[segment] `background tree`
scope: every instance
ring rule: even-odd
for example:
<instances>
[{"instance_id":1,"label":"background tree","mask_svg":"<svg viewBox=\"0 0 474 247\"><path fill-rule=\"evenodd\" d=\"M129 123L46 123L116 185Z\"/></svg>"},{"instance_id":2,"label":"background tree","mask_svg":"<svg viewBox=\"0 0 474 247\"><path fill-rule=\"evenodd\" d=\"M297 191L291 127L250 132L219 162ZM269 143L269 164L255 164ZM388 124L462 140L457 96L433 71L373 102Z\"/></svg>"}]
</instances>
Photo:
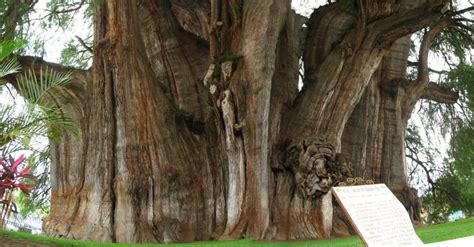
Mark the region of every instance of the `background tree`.
<instances>
[{"instance_id":1,"label":"background tree","mask_svg":"<svg viewBox=\"0 0 474 247\"><path fill-rule=\"evenodd\" d=\"M426 100L422 101L416 111L421 123L422 128L413 124L408 129L406 142L407 150L407 156L411 162L409 166L409 177L413 184L420 187L427 192L423 199L424 208L429 212L428 222L446 220L450 214L458 210L464 210L468 216L467 207L460 206L460 200L466 200L472 190L469 185L472 174L472 169L468 174L470 164L468 159L470 142L472 130L472 79L474 75L472 67L472 39L466 33L453 31L449 28L442 31L433 43L432 48L435 55L445 64L444 68L430 69L431 78L444 87L456 90L459 95L459 100L453 104L441 104ZM437 144L439 137L450 142L449 147ZM448 152L447 156L441 156L445 148ZM466 191L464 195L460 196L460 190ZM415 62L409 62L409 66L415 66Z\"/></svg>"},{"instance_id":2,"label":"background tree","mask_svg":"<svg viewBox=\"0 0 474 247\"><path fill-rule=\"evenodd\" d=\"M51 94L63 107L65 114L77 124L79 137L63 132L59 143L51 143L52 163L51 173L52 189L51 213L45 224L45 231L52 235L120 242L185 241L220 238L293 239L329 237L330 233L347 234L348 230L333 208L331 195L327 193L331 187L352 175L347 159L338 153L343 152L353 161L355 174L388 184L402 201L406 200L407 170L404 160L404 130L416 102L422 98L453 104L459 95L429 81L428 53L435 38L445 29L451 27L460 32L470 32L469 21L462 14L471 9L455 10L449 1L339 1L317 8L306 23L306 36L302 46L298 37L305 19L291 11L290 1L272 0L220 0L202 1L180 0L153 1L145 0L131 3L123 1L101 1L92 3L94 16L94 42L90 48L93 52L92 68L85 70L75 70L40 60L20 59L25 67L72 71L72 84ZM416 78L406 78L409 35L421 30L423 35L418 55ZM60 4L52 14L70 13L86 3L69 4L65 1L53 1ZM303 47L304 77L302 90L298 90L299 47ZM350 137L362 133L367 135Z\"/></svg>"}]
</instances>

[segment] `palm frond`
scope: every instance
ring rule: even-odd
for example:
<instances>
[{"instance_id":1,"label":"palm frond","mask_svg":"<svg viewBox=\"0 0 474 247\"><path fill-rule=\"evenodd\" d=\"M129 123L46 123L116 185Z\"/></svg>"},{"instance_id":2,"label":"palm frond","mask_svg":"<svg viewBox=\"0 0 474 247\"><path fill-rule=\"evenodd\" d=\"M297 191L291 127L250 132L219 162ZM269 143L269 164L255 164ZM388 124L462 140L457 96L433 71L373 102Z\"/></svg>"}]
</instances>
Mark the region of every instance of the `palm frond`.
<instances>
[{"instance_id":1,"label":"palm frond","mask_svg":"<svg viewBox=\"0 0 474 247\"><path fill-rule=\"evenodd\" d=\"M47 128L43 125L45 120L43 116L28 113L24 111L20 113L15 113L14 107L5 105L0 105L0 147L5 145L14 140L16 140L22 143L27 147L30 139L35 135L43 135L47 133Z\"/></svg>"},{"instance_id":2,"label":"palm frond","mask_svg":"<svg viewBox=\"0 0 474 247\"><path fill-rule=\"evenodd\" d=\"M0 78L4 77L5 76L19 72L21 68L21 66L17 60L13 58L11 58L4 61L0 61Z\"/></svg>"},{"instance_id":3,"label":"palm frond","mask_svg":"<svg viewBox=\"0 0 474 247\"><path fill-rule=\"evenodd\" d=\"M37 136L47 136L55 140L59 137L62 130L66 130L77 136L78 132L72 120L66 117L61 107L54 98L54 92L68 83L71 79L71 73L62 73L56 72L51 69L46 68L36 72L30 71L17 77L19 94L26 100L22 110L18 112L13 105L4 104L0 104L0 149L14 142L19 143L25 147L29 146L32 139ZM0 61L0 77L20 71L20 64L14 59Z\"/></svg>"},{"instance_id":4,"label":"palm frond","mask_svg":"<svg viewBox=\"0 0 474 247\"><path fill-rule=\"evenodd\" d=\"M71 73L62 73L56 72L47 68L40 71L39 76L35 75L32 71L26 73L19 78L18 83L20 94L28 101L34 104L40 104L44 105L48 94L51 91L67 84L71 79Z\"/></svg>"},{"instance_id":5,"label":"palm frond","mask_svg":"<svg viewBox=\"0 0 474 247\"><path fill-rule=\"evenodd\" d=\"M57 140L60 134L58 132L59 130L64 129L70 132L77 137L78 133L77 127L72 119L69 118L65 116L64 117L63 108L55 106L51 107L39 106L38 104L36 110L40 112L40 113L44 118L44 122L46 126L49 131L48 133L48 137L54 140Z\"/></svg>"}]
</instances>

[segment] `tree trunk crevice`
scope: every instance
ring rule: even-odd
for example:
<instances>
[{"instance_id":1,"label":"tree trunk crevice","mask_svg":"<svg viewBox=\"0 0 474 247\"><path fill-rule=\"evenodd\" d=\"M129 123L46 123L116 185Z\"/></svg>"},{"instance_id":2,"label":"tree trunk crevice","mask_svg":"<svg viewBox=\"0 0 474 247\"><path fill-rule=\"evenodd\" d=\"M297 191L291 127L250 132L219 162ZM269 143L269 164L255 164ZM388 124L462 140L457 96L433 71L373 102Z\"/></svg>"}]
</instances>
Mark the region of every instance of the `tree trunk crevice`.
<instances>
[{"instance_id":1,"label":"tree trunk crevice","mask_svg":"<svg viewBox=\"0 0 474 247\"><path fill-rule=\"evenodd\" d=\"M63 102L70 118L79 125L79 138L63 133L60 143L52 143L52 191L51 214L45 222L45 232L51 235L116 242L177 242L214 239L241 238L276 240L327 238L332 234L346 235L351 231L329 193L331 187L355 175L386 183L392 188L401 190L406 184L404 156L404 103L411 92L404 83L409 38L402 36L429 24L422 14L409 9L403 16L402 7L390 2L371 7L357 18L339 4L330 4L313 13L308 23L304 50L305 76L303 91L298 92L300 38L303 21L290 7L290 1L273 0L239 1L144 0L133 5L120 1L108 1L95 5L94 26L94 62L90 72L76 72L80 81L57 93L58 102ZM394 31L386 30L394 21L404 26ZM425 10L425 18L432 20L439 15Z\"/></svg>"}]
</instances>

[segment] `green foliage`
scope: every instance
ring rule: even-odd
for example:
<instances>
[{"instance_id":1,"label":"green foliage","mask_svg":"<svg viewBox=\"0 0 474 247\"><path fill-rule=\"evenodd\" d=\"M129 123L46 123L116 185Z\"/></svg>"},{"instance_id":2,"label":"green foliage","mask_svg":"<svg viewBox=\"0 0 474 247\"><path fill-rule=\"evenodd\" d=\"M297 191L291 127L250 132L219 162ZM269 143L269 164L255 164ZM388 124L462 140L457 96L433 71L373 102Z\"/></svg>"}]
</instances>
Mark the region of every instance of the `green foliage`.
<instances>
[{"instance_id":1,"label":"green foliage","mask_svg":"<svg viewBox=\"0 0 474 247\"><path fill-rule=\"evenodd\" d=\"M423 197L423 208L428 212L428 222L441 222L446 221L451 213L460 210L468 214L472 214L474 202L473 181L472 153L474 132L472 126L472 121L474 106L474 85L472 81L474 77L474 68L469 60L473 48L472 33L472 22L466 18L458 17L461 26L445 28L435 39L431 47L431 52L445 63L444 69L430 71L430 79L443 87L459 93L459 99L457 103L451 105L438 103L431 101L423 101L418 111L426 136L425 142L429 143L429 146L421 141L421 137L413 134L413 132L407 131L406 145L408 149L407 154L421 158L422 166L412 161L412 167L425 167L412 177L420 176L427 180L427 175L432 180L429 189ZM439 152L433 152L433 139L440 136L447 139L452 138L448 152L448 158L443 160ZM424 31L415 34L415 40L421 41ZM416 71L412 70L409 75L410 79L416 79ZM416 49L412 49L413 54Z\"/></svg>"},{"instance_id":2,"label":"green foliage","mask_svg":"<svg viewBox=\"0 0 474 247\"><path fill-rule=\"evenodd\" d=\"M474 42L473 44L472 38L468 36L464 33L456 29L450 27L443 30L433 43L432 50L438 53L443 55L452 54L462 63L466 63L466 55L467 55L466 51L473 48Z\"/></svg>"},{"instance_id":3,"label":"green foliage","mask_svg":"<svg viewBox=\"0 0 474 247\"><path fill-rule=\"evenodd\" d=\"M25 196L24 194L18 194L15 198L16 203L18 207L19 215L25 218L29 215L33 215L40 218L44 217L49 214L50 185L49 176L50 151L49 147L44 150L34 151L28 158L28 164L34 164L32 169L35 173L35 180L34 182L36 186L30 190L29 196ZM27 183L30 183L34 181L24 181Z\"/></svg>"},{"instance_id":4,"label":"green foliage","mask_svg":"<svg viewBox=\"0 0 474 247\"><path fill-rule=\"evenodd\" d=\"M82 47L76 42L72 40L67 43L65 48L61 51L60 63L66 66L76 67L81 69L85 69L89 67L92 58L92 54L89 51ZM87 46L92 47L92 46L91 42L88 42Z\"/></svg>"},{"instance_id":5,"label":"green foliage","mask_svg":"<svg viewBox=\"0 0 474 247\"><path fill-rule=\"evenodd\" d=\"M65 29L70 27L71 22L73 18L73 15L77 13L81 8L84 3L80 1L62 0L51 0L47 3L47 7L50 13L48 16L47 21L42 23L47 27L50 28L53 26L57 26Z\"/></svg>"},{"instance_id":6,"label":"green foliage","mask_svg":"<svg viewBox=\"0 0 474 247\"><path fill-rule=\"evenodd\" d=\"M23 22L24 15L28 13L31 9L29 4L35 4L30 1L8 0L0 1L0 29L3 33L0 33L0 37L3 39L10 40L17 38L17 25Z\"/></svg>"},{"instance_id":7,"label":"green foliage","mask_svg":"<svg viewBox=\"0 0 474 247\"><path fill-rule=\"evenodd\" d=\"M56 102L52 96L55 91L61 90L71 80L71 75L67 73L60 73L47 69L43 69L37 74L30 72L19 75L15 75L17 79L17 87L19 92L24 98L24 106L20 107L11 102L2 102L0 105L0 151L2 155L21 150L32 150L33 152L29 159L29 164L33 164L33 168L41 172L36 175L38 179L36 188L31 191L31 196L27 197L19 194L17 198L17 203L23 216L32 213L45 215L48 211L49 191L49 149L41 150L35 150L31 142L33 139L46 136L53 140L59 137L58 130L66 129L73 133L77 133L77 130L72 121L64 116L63 109ZM19 71L20 67L17 61L11 58L0 62L0 73L2 77ZM0 84L0 88L7 88L10 92L15 90L8 85L4 85ZM25 178L25 182L32 182Z\"/></svg>"},{"instance_id":8,"label":"green foliage","mask_svg":"<svg viewBox=\"0 0 474 247\"><path fill-rule=\"evenodd\" d=\"M421 197L422 202L423 210L427 215L427 218L425 219L426 223L430 224L434 224L448 222L449 216L452 212L446 203L442 198L437 197L433 191L429 191Z\"/></svg>"},{"instance_id":9,"label":"green foliage","mask_svg":"<svg viewBox=\"0 0 474 247\"><path fill-rule=\"evenodd\" d=\"M0 6L5 6L5 8L0 8L0 26L4 24L4 19L11 19L1 14L4 12L15 12L19 20L15 22L9 22L16 24L15 35L9 39L20 38L26 41L21 54L27 53L34 56L43 57L52 54L46 54L45 45L47 45L53 35L49 34L54 33L70 31L82 36L88 37L84 38L86 44L91 43L92 17L93 8L95 4L99 4L105 2L102 0L78 1L68 0L50 0L46 1L46 9L37 12L38 1L28 1L6 0L1 2ZM87 68L91 57L88 53L84 53L77 41L64 42L66 46L60 61L65 65L83 68ZM19 4L15 2L27 3L30 5L25 5L25 10L21 10L15 7ZM82 34L84 28L91 31L87 34ZM0 33L0 37L5 37L5 33ZM57 47L57 51L61 51L63 47ZM78 20L82 21L75 27ZM6 31L4 28L0 27L0 30Z\"/></svg>"},{"instance_id":10,"label":"green foliage","mask_svg":"<svg viewBox=\"0 0 474 247\"><path fill-rule=\"evenodd\" d=\"M15 40L11 41L4 41L0 42L0 61L2 61L6 58L16 50L22 47L26 42L23 40ZM0 77L4 77L2 76L0 76Z\"/></svg>"},{"instance_id":11,"label":"green foliage","mask_svg":"<svg viewBox=\"0 0 474 247\"><path fill-rule=\"evenodd\" d=\"M449 164L448 172L438 180L439 186L444 189L440 193L444 193L448 204L452 210L461 210L471 216L474 212L474 134L474 126L467 126L458 130L451 140L449 155L452 160Z\"/></svg>"},{"instance_id":12,"label":"green foliage","mask_svg":"<svg viewBox=\"0 0 474 247\"><path fill-rule=\"evenodd\" d=\"M462 97L460 97L460 102L467 106L467 107L471 112L474 111L474 83L472 83L474 76L474 66L463 63L461 63L449 72L446 79L448 87L452 88L456 88L460 93Z\"/></svg>"},{"instance_id":13,"label":"green foliage","mask_svg":"<svg viewBox=\"0 0 474 247\"><path fill-rule=\"evenodd\" d=\"M39 75L35 74L31 71L21 76L18 81L18 85L20 94L28 101L33 104L39 104L43 105L47 104L48 92L58 89L66 84L70 81L71 77L70 73L59 73L47 68L40 71Z\"/></svg>"},{"instance_id":14,"label":"green foliage","mask_svg":"<svg viewBox=\"0 0 474 247\"><path fill-rule=\"evenodd\" d=\"M17 60L12 58L2 62L2 64L0 67L0 78L2 78L8 75L16 73L20 71L21 67ZM2 82L1 84L3 84Z\"/></svg>"},{"instance_id":15,"label":"green foliage","mask_svg":"<svg viewBox=\"0 0 474 247\"><path fill-rule=\"evenodd\" d=\"M56 104L54 100L50 95L51 92L58 89L68 83L71 75L58 73L48 70L42 70L38 76L31 72L20 76L18 80L18 86L20 94L25 98L25 106L20 113L16 113L13 105L0 104L0 109L0 144L0 148L15 140L19 142L26 147L29 147L30 141L34 136L47 136L53 139L58 138L58 135L51 131L58 128L64 128L76 134L77 131L72 121L65 117L60 106ZM0 62L0 72L4 64Z\"/></svg>"}]
</instances>

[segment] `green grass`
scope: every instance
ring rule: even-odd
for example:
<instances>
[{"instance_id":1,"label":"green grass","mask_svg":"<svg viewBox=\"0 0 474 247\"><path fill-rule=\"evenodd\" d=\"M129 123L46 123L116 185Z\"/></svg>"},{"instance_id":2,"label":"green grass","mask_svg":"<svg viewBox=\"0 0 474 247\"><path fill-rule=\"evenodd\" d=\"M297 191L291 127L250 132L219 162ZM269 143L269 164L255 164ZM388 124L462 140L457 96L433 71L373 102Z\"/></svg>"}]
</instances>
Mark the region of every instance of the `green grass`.
<instances>
[{"instance_id":1,"label":"green grass","mask_svg":"<svg viewBox=\"0 0 474 247\"><path fill-rule=\"evenodd\" d=\"M418 236L422 239L424 243L430 243L442 241L452 239L470 236L474 236L474 217L469 219L461 220L444 224L434 225L429 226L425 227L421 227L416 230Z\"/></svg>"},{"instance_id":2,"label":"green grass","mask_svg":"<svg viewBox=\"0 0 474 247\"><path fill-rule=\"evenodd\" d=\"M343 247L350 246L363 246L358 237L343 238L335 239L311 241L276 242L265 242L246 240L233 240L223 241L199 242L180 244L115 244L87 241L69 240L42 236L19 232L0 230L0 234L14 238L22 239L35 242L65 246L138 246L142 247L151 246L188 247L208 246L212 247L235 246L239 247L246 246L270 246L275 247L294 246L303 247L316 246L320 247L331 246L339 246ZM449 223L418 228L416 231L418 235L424 243L429 243L458 238L474 235L474 218L467 219Z\"/></svg>"}]
</instances>

